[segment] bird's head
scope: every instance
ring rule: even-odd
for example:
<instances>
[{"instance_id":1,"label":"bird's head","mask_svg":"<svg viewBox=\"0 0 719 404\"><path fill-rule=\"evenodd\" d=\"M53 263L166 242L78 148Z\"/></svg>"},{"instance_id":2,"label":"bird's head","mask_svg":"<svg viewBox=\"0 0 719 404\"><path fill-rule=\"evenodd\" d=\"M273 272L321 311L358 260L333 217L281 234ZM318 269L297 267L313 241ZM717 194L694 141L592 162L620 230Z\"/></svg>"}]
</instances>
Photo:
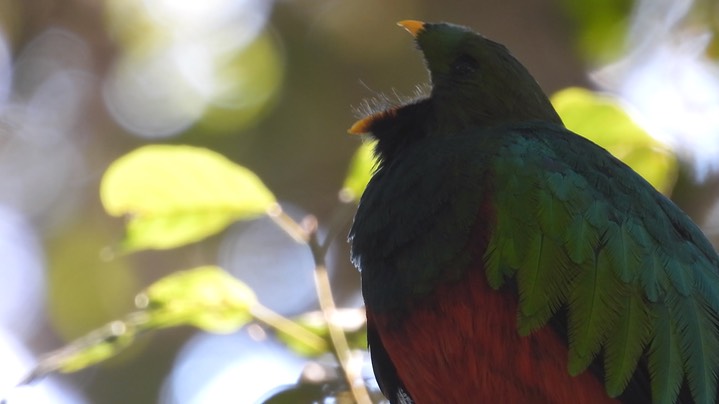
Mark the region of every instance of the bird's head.
<instances>
[{"instance_id":1,"label":"bird's head","mask_svg":"<svg viewBox=\"0 0 719 404\"><path fill-rule=\"evenodd\" d=\"M488 126L506 123L532 121L546 121L561 122L554 109L541 88L523 65L510 53L506 47L464 27L445 23L430 23L409 20L398 23L414 36L417 44L423 55L430 74L432 86L432 97L441 110L436 112L469 125ZM442 111L444 105L452 110Z\"/></svg>"},{"instance_id":2,"label":"bird's head","mask_svg":"<svg viewBox=\"0 0 719 404\"><path fill-rule=\"evenodd\" d=\"M414 36L416 42L424 57L430 76L432 87L430 97L374 113L355 123L350 129L350 133L370 133L384 145L378 145L378 154L382 157L391 152L396 152L411 139L397 139L398 136L419 138L427 136L444 136L475 127L490 127L506 124L539 121L561 124L561 120L541 88L523 65L513 57L506 47L464 27L445 23L427 23L409 20L397 23Z\"/></svg>"}]
</instances>

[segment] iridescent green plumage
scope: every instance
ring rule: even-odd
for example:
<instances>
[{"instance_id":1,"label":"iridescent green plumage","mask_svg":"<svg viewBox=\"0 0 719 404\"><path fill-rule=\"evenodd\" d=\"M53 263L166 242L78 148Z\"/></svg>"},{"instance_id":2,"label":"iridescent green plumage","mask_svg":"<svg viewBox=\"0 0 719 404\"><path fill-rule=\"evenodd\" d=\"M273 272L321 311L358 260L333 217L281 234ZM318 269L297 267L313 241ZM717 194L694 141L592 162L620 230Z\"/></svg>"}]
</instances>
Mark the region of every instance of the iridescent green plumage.
<instances>
[{"instance_id":1,"label":"iridescent green plumage","mask_svg":"<svg viewBox=\"0 0 719 404\"><path fill-rule=\"evenodd\" d=\"M351 233L354 263L362 270L364 295L370 322L370 347L381 351L375 364L386 391L405 390L407 374L419 374L431 381L444 380L431 369L412 370L426 363L409 361L387 348L404 318L420 307L444 307L433 292L445 285L461 285L471 271L483 270L488 284L499 293L517 293L516 329L522 336L534 335L549 327L566 337L567 372L575 376L588 370L602 376L606 393L613 398L670 403L691 398L698 403L716 402L719 359L719 257L699 229L683 212L623 163L598 146L564 128L545 95L524 68L503 47L464 28L445 24L428 24L416 31L417 41L425 55L433 84L431 97L372 116L359 125L377 138L380 166L364 194ZM436 331L437 341L447 341L447 332L493 333L490 322L487 329L463 328ZM500 307L475 307L477 317ZM390 318L398 324L387 327L373 318ZM477 340L471 335L451 335L461 341ZM422 386L408 392L417 401ZM432 340L420 345L432 354ZM467 320L466 312L455 317Z\"/></svg>"},{"instance_id":2,"label":"iridescent green plumage","mask_svg":"<svg viewBox=\"0 0 719 404\"><path fill-rule=\"evenodd\" d=\"M656 402L674 402L684 375L697 402L713 402L716 395L716 373L719 362L719 336L717 332L719 305L719 261L711 245L686 215L629 168L595 145L563 129L529 126L521 136L517 131L504 133L492 164L492 177L498 183L494 199L498 219L486 256L488 277L494 287L501 287L506 278L516 277L519 291L518 328L523 334L542 326L562 305L568 310L569 370L572 375L584 371L603 348L607 392L614 397L622 392L645 349L653 379L652 390Z\"/></svg>"}]
</instances>

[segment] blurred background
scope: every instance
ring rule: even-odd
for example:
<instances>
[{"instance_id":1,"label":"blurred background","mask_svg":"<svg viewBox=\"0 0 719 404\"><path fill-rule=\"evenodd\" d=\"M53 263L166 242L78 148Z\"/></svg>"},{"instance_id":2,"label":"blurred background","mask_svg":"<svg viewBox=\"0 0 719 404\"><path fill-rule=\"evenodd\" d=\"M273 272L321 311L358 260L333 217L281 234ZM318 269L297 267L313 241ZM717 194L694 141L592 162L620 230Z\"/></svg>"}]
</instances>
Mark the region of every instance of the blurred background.
<instances>
[{"instance_id":1,"label":"blurred background","mask_svg":"<svg viewBox=\"0 0 719 404\"><path fill-rule=\"evenodd\" d=\"M139 146L150 143L192 144L216 150L257 173L296 219L314 213L323 225L331 217L349 160L361 141L345 133L356 118L352 107L379 93L412 95L415 86L428 80L411 38L394 24L403 18L461 23L507 45L550 94L569 86L581 86L613 93L636 121L677 155L681 164L672 197L718 242L719 210L715 205L719 192L719 3L715 0L501 0L467 1L394 0L0 0L0 396L12 403L252 403L277 386L295 383L307 360L291 352L256 325L222 337L184 328L143 336L133 347L107 362L76 374L52 377L32 386L13 389L42 355L132 310L134 295L155 280L174 271L204 264L219 264L251 285L265 305L288 317L315 309L311 255L265 219L234 225L220 235L181 249L111 257L106 251L123 237L123 221L107 216L99 203L98 184L110 162ZM343 236L329 254L338 303L345 307L360 307L359 274L350 266Z\"/></svg>"}]
</instances>

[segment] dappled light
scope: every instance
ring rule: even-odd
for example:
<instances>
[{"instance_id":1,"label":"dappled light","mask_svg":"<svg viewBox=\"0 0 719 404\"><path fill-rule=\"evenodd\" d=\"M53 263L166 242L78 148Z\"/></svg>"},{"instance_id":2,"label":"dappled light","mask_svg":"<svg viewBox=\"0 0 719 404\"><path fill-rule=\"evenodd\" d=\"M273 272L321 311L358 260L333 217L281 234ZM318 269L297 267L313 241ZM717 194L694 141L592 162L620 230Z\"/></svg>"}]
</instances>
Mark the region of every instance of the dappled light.
<instances>
[{"instance_id":1,"label":"dappled light","mask_svg":"<svg viewBox=\"0 0 719 404\"><path fill-rule=\"evenodd\" d=\"M246 224L241 223L231 228L223 238L219 251L218 258L221 266L245 282L260 294L259 299L268 307L284 315L296 315L315 307L315 296L312 275L313 261L310 253L305 246L293 240L266 217ZM290 206L290 210L298 212L294 216L301 217L303 212Z\"/></svg>"},{"instance_id":2,"label":"dappled light","mask_svg":"<svg viewBox=\"0 0 719 404\"><path fill-rule=\"evenodd\" d=\"M109 23L120 40L121 52L113 62L103 88L104 100L114 119L127 130L141 137L160 138L175 136L195 124L211 109L217 107L227 108L235 114L246 115L243 125L255 121L251 118L264 108L278 89L282 68L276 43L265 38L266 23L272 2L257 0L232 1L218 0L204 2L176 1L109 0L111 10L119 10L108 14ZM137 35L136 29L147 31L145 35Z\"/></svg>"},{"instance_id":3,"label":"dappled light","mask_svg":"<svg viewBox=\"0 0 719 404\"><path fill-rule=\"evenodd\" d=\"M41 321L41 307L45 303L46 285L44 274L44 257L37 234L26 220L19 213L5 207L0 207L0 264L0 315L0 325L14 334L18 338L25 338L30 337L38 331L38 326Z\"/></svg>"},{"instance_id":4,"label":"dappled light","mask_svg":"<svg viewBox=\"0 0 719 404\"><path fill-rule=\"evenodd\" d=\"M35 364L35 359L33 354L24 343L19 340L17 336L0 329L0 355L3 359L3 365L0 369L0 395L9 403L46 403L69 404L90 404L77 389L54 377L47 380L43 385L35 386L28 386L24 388L13 388L18 374L29 373Z\"/></svg>"},{"instance_id":5,"label":"dappled light","mask_svg":"<svg viewBox=\"0 0 719 404\"><path fill-rule=\"evenodd\" d=\"M0 101L6 102L10 92L12 77L12 69L11 62L12 62L9 45L6 36L0 31Z\"/></svg>"},{"instance_id":6,"label":"dappled light","mask_svg":"<svg viewBox=\"0 0 719 404\"><path fill-rule=\"evenodd\" d=\"M58 29L48 29L35 38L19 54L14 66L12 92L0 108L0 137L3 142L0 164L1 172L14 174L4 176L0 182L0 201L34 217L45 214L51 206L70 202L73 196L63 191L77 182L77 176L82 173L84 156L80 152L77 143L81 138L84 130L82 122L84 112L87 108L93 79L87 46L81 38L67 31Z\"/></svg>"},{"instance_id":7,"label":"dappled light","mask_svg":"<svg viewBox=\"0 0 719 404\"><path fill-rule=\"evenodd\" d=\"M205 403L230 404L239 401L256 402L275 386L283 384L291 384L297 381L304 365L304 360L275 340L255 340L245 331L231 335L223 336L203 334L198 334L189 341L178 355L173 371L165 382L160 404L200 404Z\"/></svg>"},{"instance_id":8,"label":"dappled light","mask_svg":"<svg viewBox=\"0 0 719 404\"><path fill-rule=\"evenodd\" d=\"M460 23L504 44L532 72L569 128L582 133L630 165L707 229L712 242L719 242L719 9L708 0L647 0L467 3L423 0L286 0L65 0L0 3L0 382L0 404L162 403L167 404L258 402L278 394L348 395L347 380L367 385L374 400L380 395L369 361L358 271L350 264L347 237L352 215L376 165L372 144L347 134L364 99L404 99L429 82L412 39L394 24L406 18ZM61 350L88 333L93 336L69 350ZM15 387L28 377L37 383ZM331 300L322 285L331 286Z\"/></svg>"},{"instance_id":9,"label":"dappled light","mask_svg":"<svg viewBox=\"0 0 719 404\"><path fill-rule=\"evenodd\" d=\"M650 134L668 145L693 165L694 174L700 182L719 170L719 66L716 59L710 58L709 49L716 27L707 26L692 15L692 1L665 1L643 0L637 3L638 10L633 16L627 40L627 50L625 56L596 73L597 82L605 89L616 93L628 103L630 111L640 124L646 127Z\"/></svg>"}]
</instances>

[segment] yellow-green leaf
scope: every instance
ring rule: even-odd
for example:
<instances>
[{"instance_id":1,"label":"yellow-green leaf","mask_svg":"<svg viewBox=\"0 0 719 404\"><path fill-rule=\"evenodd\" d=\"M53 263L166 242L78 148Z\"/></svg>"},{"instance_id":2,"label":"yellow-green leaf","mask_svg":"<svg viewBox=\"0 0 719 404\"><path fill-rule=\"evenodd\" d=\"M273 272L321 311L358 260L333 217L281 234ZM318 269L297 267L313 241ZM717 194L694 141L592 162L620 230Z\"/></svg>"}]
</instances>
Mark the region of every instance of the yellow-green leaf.
<instances>
[{"instance_id":1,"label":"yellow-green leaf","mask_svg":"<svg viewBox=\"0 0 719 404\"><path fill-rule=\"evenodd\" d=\"M21 384L28 384L48 374L56 372L74 372L106 360L117 354L132 343L138 334L157 329L185 325L195 326L209 332L222 333L233 332L251 321L254 315L252 311L259 304L253 290L217 266L205 266L175 273L160 279L135 298L139 310L95 330L65 346L45 356ZM320 342L313 345L322 345L323 341L312 334Z\"/></svg>"},{"instance_id":2,"label":"yellow-green leaf","mask_svg":"<svg viewBox=\"0 0 719 404\"><path fill-rule=\"evenodd\" d=\"M101 200L109 215L127 217L127 232L122 248L127 251L151 248L160 249L172 248L197 241L221 231L234 221L253 218L266 212L275 202L275 197L253 172L208 149L188 146L152 145L139 148L116 160L108 169L103 178L100 191Z\"/></svg>"},{"instance_id":3,"label":"yellow-green leaf","mask_svg":"<svg viewBox=\"0 0 719 404\"><path fill-rule=\"evenodd\" d=\"M662 193L670 194L676 180L678 165L676 158L667 146L653 138L634 122L617 101L608 95L604 95L582 88L571 87L555 93L552 97L552 102L567 128L602 146L637 172Z\"/></svg>"},{"instance_id":4,"label":"yellow-green leaf","mask_svg":"<svg viewBox=\"0 0 719 404\"><path fill-rule=\"evenodd\" d=\"M128 321L117 320L91 332L68 345L50 353L41 358L37 365L29 375L22 381L20 385L29 384L51 373L57 372L66 373L75 372L111 358L132 343L137 332L132 316L128 316Z\"/></svg>"},{"instance_id":5,"label":"yellow-green leaf","mask_svg":"<svg viewBox=\"0 0 719 404\"><path fill-rule=\"evenodd\" d=\"M374 142L367 142L362 144L353 157L350 163L349 169L343 185L343 188L340 194L343 201L347 202L356 201L362 194L371 177L376 161L373 154Z\"/></svg>"},{"instance_id":6,"label":"yellow-green leaf","mask_svg":"<svg viewBox=\"0 0 719 404\"><path fill-rule=\"evenodd\" d=\"M60 363L60 371L65 372L74 372L103 361L113 356L131 344L134 340L135 334L134 330L125 323L121 321L115 321L92 333L88 334L82 341L93 341L94 343L85 345L77 344L70 345L66 351L67 354Z\"/></svg>"},{"instance_id":7,"label":"yellow-green leaf","mask_svg":"<svg viewBox=\"0 0 719 404\"><path fill-rule=\"evenodd\" d=\"M232 332L243 326L252 319L252 309L257 302L256 295L248 286L219 267L211 266L204 266L175 273L158 280L136 298L137 307L142 309L148 317L149 328L162 328L183 325L192 325L207 331L217 333Z\"/></svg>"}]
</instances>

